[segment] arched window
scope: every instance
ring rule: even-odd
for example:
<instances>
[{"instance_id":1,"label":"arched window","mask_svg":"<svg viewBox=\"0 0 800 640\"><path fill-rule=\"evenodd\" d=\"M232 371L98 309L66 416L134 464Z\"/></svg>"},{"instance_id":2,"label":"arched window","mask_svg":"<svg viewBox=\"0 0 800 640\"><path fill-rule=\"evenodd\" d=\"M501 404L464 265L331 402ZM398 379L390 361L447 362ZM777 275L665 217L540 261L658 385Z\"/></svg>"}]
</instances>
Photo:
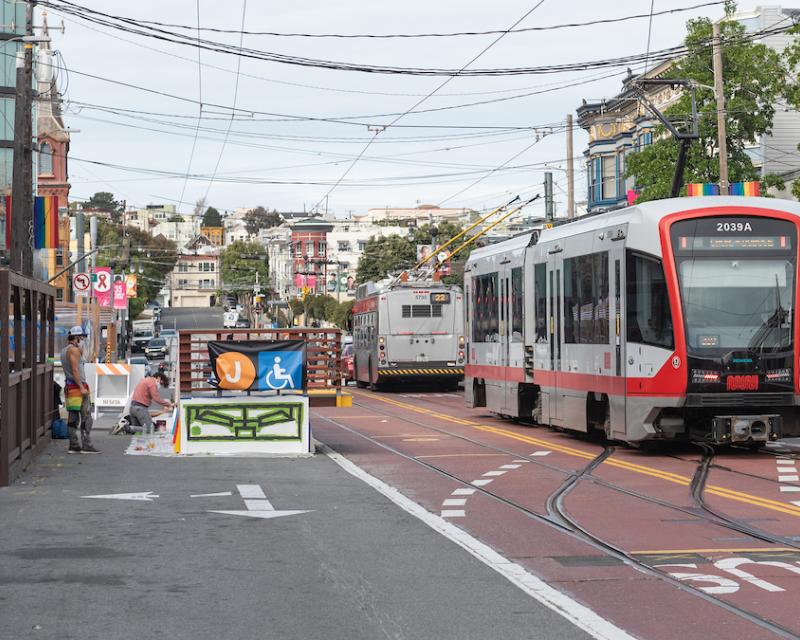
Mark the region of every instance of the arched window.
<instances>
[{"instance_id":1,"label":"arched window","mask_svg":"<svg viewBox=\"0 0 800 640\"><path fill-rule=\"evenodd\" d=\"M40 147L39 162L39 173L43 175L53 175L53 156L52 147L47 143L42 143Z\"/></svg>"}]
</instances>

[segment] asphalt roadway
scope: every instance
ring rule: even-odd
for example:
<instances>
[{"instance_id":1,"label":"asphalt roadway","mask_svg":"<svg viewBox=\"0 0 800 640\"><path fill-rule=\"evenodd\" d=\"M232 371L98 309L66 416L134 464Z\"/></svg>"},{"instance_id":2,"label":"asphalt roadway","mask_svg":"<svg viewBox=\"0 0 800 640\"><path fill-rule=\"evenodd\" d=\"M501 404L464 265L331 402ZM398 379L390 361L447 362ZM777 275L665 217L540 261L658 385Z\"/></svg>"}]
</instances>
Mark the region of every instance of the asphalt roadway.
<instances>
[{"instance_id":1,"label":"asphalt roadway","mask_svg":"<svg viewBox=\"0 0 800 640\"><path fill-rule=\"evenodd\" d=\"M178 330L185 329L197 329L222 328L223 324L223 312L222 308L216 307L193 307L189 308L163 308L161 312L161 326L164 328L174 328Z\"/></svg>"},{"instance_id":2,"label":"asphalt roadway","mask_svg":"<svg viewBox=\"0 0 800 640\"><path fill-rule=\"evenodd\" d=\"M103 455L67 456L66 441L54 441L15 485L0 490L0 639L56 638L60 640L161 639L410 639L467 640L541 638L551 640L586 638L586 634L459 547L338 466L326 455L295 459L167 458L125 456L129 438L98 431L95 440ZM244 509L243 496L259 487L276 510L300 510L304 512L268 520L212 512ZM140 500L101 499L84 497L124 493L143 493Z\"/></svg>"}]
</instances>

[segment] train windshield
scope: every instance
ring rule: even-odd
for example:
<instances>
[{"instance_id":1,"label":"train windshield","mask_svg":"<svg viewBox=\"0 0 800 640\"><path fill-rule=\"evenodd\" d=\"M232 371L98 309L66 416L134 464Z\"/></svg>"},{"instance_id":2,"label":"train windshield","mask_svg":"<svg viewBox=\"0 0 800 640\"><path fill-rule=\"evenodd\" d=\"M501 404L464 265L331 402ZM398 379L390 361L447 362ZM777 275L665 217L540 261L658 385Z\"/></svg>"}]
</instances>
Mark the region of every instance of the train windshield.
<instances>
[{"instance_id":1,"label":"train windshield","mask_svg":"<svg viewBox=\"0 0 800 640\"><path fill-rule=\"evenodd\" d=\"M674 224L672 233L684 315L688 351L697 355L725 354L734 351L751 351L759 354L784 352L792 349L796 234L792 223L761 218L711 218Z\"/></svg>"}]
</instances>

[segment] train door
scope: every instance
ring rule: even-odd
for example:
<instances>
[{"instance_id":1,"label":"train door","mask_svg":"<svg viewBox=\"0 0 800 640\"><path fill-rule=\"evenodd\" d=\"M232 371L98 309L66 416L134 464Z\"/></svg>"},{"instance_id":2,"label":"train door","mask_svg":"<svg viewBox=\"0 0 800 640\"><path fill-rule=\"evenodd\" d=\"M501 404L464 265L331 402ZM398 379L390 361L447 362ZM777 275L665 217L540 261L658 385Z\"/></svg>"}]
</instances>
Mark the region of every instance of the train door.
<instances>
[{"instance_id":1,"label":"train door","mask_svg":"<svg viewBox=\"0 0 800 640\"><path fill-rule=\"evenodd\" d=\"M626 398L625 335L623 310L625 302L625 255L624 246L620 246L611 252L611 280L613 287L610 296L613 302L612 317L612 378L618 382L610 387L618 392L609 394L609 412L610 422L607 426L607 436L611 438L615 428L624 430L626 422Z\"/></svg>"},{"instance_id":2,"label":"train door","mask_svg":"<svg viewBox=\"0 0 800 640\"><path fill-rule=\"evenodd\" d=\"M548 317L549 331L550 381L548 399L549 424L558 425L562 422L562 416L560 380L562 349L562 266L561 249L557 247L549 251L547 264L548 276Z\"/></svg>"},{"instance_id":3,"label":"train door","mask_svg":"<svg viewBox=\"0 0 800 640\"><path fill-rule=\"evenodd\" d=\"M511 313L512 309L511 300L511 272L507 264L511 261L507 259L503 261L499 274L500 278L500 361L503 372L503 413L516 416L516 410L509 404L508 399L510 382L509 369L511 362L510 352L512 323Z\"/></svg>"}]
</instances>

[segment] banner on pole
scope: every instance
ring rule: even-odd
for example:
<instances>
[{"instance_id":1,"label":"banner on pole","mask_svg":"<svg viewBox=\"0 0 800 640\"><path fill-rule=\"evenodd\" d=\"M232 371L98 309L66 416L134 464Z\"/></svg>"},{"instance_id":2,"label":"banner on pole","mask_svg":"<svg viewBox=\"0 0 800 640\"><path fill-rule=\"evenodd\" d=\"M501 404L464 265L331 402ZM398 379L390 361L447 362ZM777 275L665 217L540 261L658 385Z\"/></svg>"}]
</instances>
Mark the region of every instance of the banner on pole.
<instances>
[{"instance_id":1,"label":"banner on pole","mask_svg":"<svg viewBox=\"0 0 800 640\"><path fill-rule=\"evenodd\" d=\"M96 267L92 270L95 275L94 288L94 296L97 300L100 307L110 307L112 294L112 275L110 267Z\"/></svg>"},{"instance_id":2,"label":"banner on pole","mask_svg":"<svg viewBox=\"0 0 800 640\"><path fill-rule=\"evenodd\" d=\"M306 385L306 359L305 342L301 340L287 340L285 341L209 341L208 348L212 373L208 383L220 389L245 391L250 390L266 391L273 390L304 390Z\"/></svg>"},{"instance_id":3,"label":"banner on pole","mask_svg":"<svg viewBox=\"0 0 800 640\"><path fill-rule=\"evenodd\" d=\"M113 282L113 305L114 309L123 310L127 309L127 289L125 280L120 276Z\"/></svg>"},{"instance_id":4,"label":"banner on pole","mask_svg":"<svg viewBox=\"0 0 800 640\"><path fill-rule=\"evenodd\" d=\"M126 274L125 278L126 290L126 297L131 298L137 297L137 274Z\"/></svg>"},{"instance_id":5,"label":"banner on pole","mask_svg":"<svg viewBox=\"0 0 800 640\"><path fill-rule=\"evenodd\" d=\"M57 196L36 196L34 203L33 232L35 249L54 249L58 247L59 238L58 211L58 200Z\"/></svg>"}]
</instances>

